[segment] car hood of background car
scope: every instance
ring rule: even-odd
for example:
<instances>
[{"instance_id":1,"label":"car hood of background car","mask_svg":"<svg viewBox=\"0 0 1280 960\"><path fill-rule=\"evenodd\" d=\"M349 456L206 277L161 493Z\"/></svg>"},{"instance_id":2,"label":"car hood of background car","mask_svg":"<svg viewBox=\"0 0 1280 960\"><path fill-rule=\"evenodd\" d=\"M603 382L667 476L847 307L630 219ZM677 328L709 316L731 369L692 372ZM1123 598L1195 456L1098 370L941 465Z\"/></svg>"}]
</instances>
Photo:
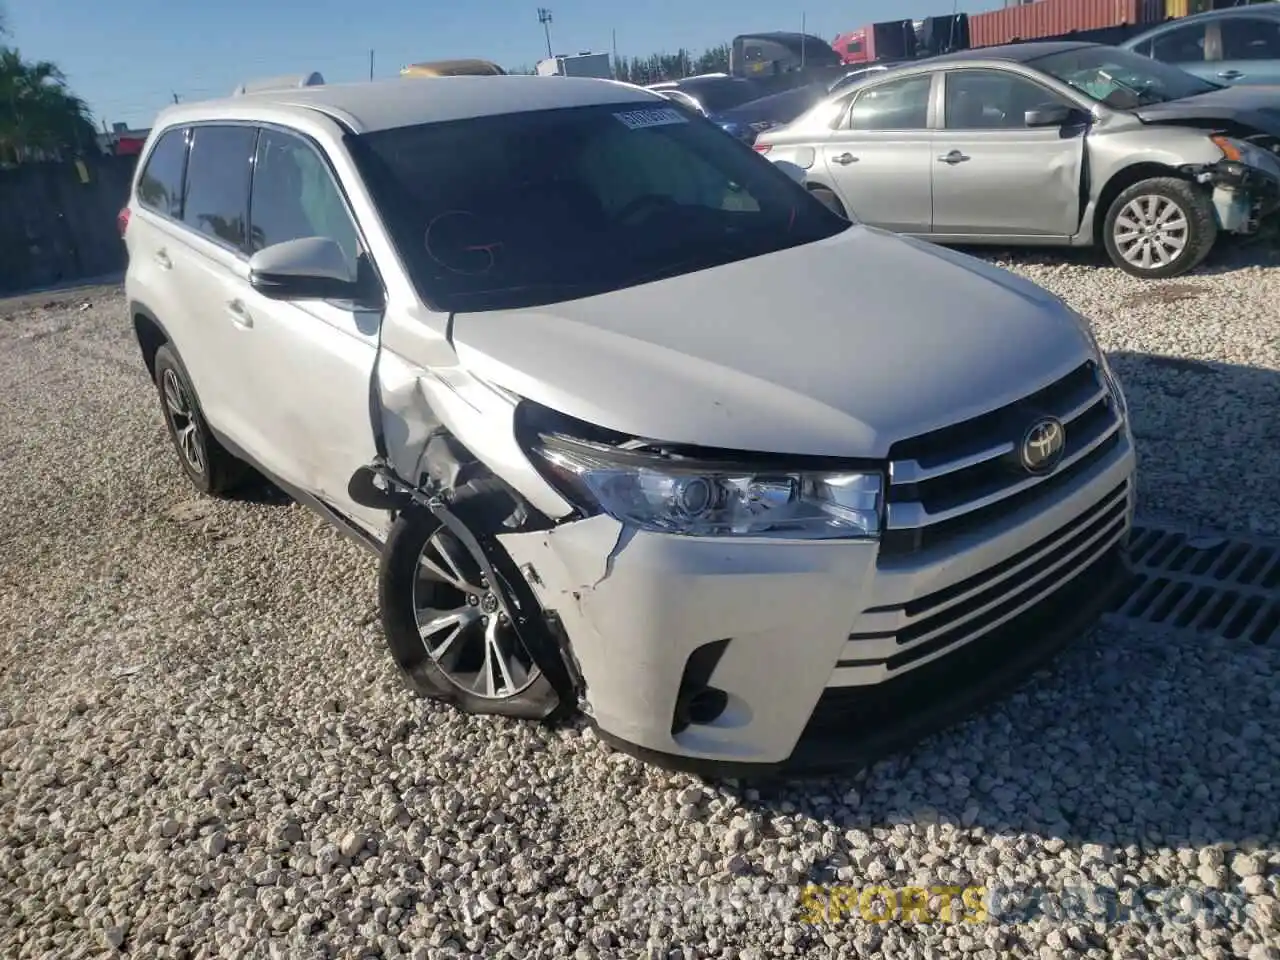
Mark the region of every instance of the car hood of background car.
<instances>
[{"instance_id":1,"label":"car hood of background car","mask_svg":"<svg viewBox=\"0 0 1280 960\"><path fill-rule=\"evenodd\" d=\"M1231 121L1251 127L1263 133L1280 137L1280 85L1236 85L1194 96L1138 108L1133 112L1143 121L1149 123L1172 123L1188 121L1214 120Z\"/></svg>"},{"instance_id":2,"label":"car hood of background car","mask_svg":"<svg viewBox=\"0 0 1280 960\"><path fill-rule=\"evenodd\" d=\"M528 309L456 314L453 340L461 362L476 374L529 400L598 426L653 440L731 450L802 455L883 458L892 442L1003 406L1066 373L1093 354L1092 344L1061 302L1030 282L971 257L857 225L826 240L597 296Z\"/></svg>"}]
</instances>

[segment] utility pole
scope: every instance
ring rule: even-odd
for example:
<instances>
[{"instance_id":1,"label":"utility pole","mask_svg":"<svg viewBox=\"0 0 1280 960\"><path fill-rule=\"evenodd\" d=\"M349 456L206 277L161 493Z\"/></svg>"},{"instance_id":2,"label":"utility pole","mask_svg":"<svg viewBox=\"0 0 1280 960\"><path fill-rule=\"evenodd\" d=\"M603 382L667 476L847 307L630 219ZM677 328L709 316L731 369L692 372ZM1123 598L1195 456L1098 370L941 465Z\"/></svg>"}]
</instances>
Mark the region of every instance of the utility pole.
<instances>
[{"instance_id":1,"label":"utility pole","mask_svg":"<svg viewBox=\"0 0 1280 960\"><path fill-rule=\"evenodd\" d=\"M550 9L539 7L537 10L539 23L543 25L546 42L548 59L554 56L550 39L549 26L552 21L552 13Z\"/></svg>"},{"instance_id":2,"label":"utility pole","mask_svg":"<svg viewBox=\"0 0 1280 960\"><path fill-rule=\"evenodd\" d=\"M179 95L175 92L172 92L173 102L177 105L180 101Z\"/></svg>"},{"instance_id":3,"label":"utility pole","mask_svg":"<svg viewBox=\"0 0 1280 960\"><path fill-rule=\"evenodd\" d=\"M612 75L614 80L619 80L618 58L616 36L616 29L611 30L612 46Z\"/></svg>"},{"instance_id":4,"label":"utility pole","mask_svg":"<svg viewBox=\"0 0 1280 960\"><path fill-rule=\"evenodd\" d=\"M806 57L806 42L807 38L806 19L806 13L802 11L801 36L801 59L800 68L802 71L805 67Z\"/></svg>"},{"instance_id":5,"label":"utility pole","mask_svg":"<svg viewBox=\"0 0 1280 960\"><path fill-rule=\"evenodd\" d=\"M375 53L373 49L370 49L369 54L369 78L372 82L374 78L374 61Z\"/></svg>"}]
</instances>

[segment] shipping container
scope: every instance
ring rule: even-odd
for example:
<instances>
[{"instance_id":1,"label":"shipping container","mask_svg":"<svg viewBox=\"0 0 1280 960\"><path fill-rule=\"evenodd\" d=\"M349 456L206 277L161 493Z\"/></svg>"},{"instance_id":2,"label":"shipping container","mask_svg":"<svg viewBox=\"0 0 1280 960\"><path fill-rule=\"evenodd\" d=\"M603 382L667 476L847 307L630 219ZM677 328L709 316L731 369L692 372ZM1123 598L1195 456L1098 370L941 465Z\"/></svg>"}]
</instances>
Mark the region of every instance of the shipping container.
<instances>
[{"instance_id":1,"label":"shipping container","mask_svg":"<svg viewBox=\"0 0 1280 960\"><path fill-rule=\"evenodd\" d=\"M961 14L935 16L925 19L916 30L918 55L927 57L967 49L971 46L968 14Z\"/></svg>"},{"instance_id":2,"label":"shipping container","mask_svg":"<svg viewBox=\"0 0 1280 960\"><path fill-rule=\"evenodd\" d=\"M875 23L868 30L869 61L909 59L916 56L916 34L913 21L905 19Z\"/></svg>"},{"instance_id":3,"label":"shipping container","mask_svg":"<svg viewBox=\"0 0 1280 960\"><path fill-rule=\"evenodd\" d=\"M1030 3L970 16L969 25L972 47L991 46L1010 42L1062 36L1077 31L1096 30L1122 25L1143 25L1161 22L1166 18L1166 0L1036 0Z\"/></svg>"},{"instance_id":4,"label":"shipping container","mask_svg":"<svg viewBox=\"0 0 1280 960\"><path fill-rule=\"evenodd\" d=\"M1165 9L1165 17L1171 19L1208 11L1213 7L1212 0L1166 0Z\"/></svg>"}]
</instances>

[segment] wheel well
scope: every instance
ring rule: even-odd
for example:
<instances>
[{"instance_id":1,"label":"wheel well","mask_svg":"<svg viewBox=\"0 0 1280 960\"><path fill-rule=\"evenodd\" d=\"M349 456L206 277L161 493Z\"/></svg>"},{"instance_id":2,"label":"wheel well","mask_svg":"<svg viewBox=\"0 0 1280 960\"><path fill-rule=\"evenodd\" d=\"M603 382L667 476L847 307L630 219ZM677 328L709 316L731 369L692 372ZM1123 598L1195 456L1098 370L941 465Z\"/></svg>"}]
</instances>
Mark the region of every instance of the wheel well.
<instances>
[{"instance_id":1,"label":"wheel well","mask_svg":"<svg viewBox=\"0 0 1280 960\"><path fill-rule=\"evenodd\" d=\"M133 320L136 337L148 372L154 380L155 372L155 358L159 348L168 342L168 338L158 323L144 313L139 312L134 315Z\"/></svg>"},{"instance_id":2,"label":"wheel well","mask_svg":"<svg viewBox=\"0 0 1280 960\"><path fill-rule=\"evenodd\" d=\"M1101 191L1093 219L1093 235L1095 243L1101 244L1103 240L1103 231L1107 213L1115 199L1127 188L1144 180L1160 177L1176 177L1182 179L1187 179L1183 173L1177 169L1161 163L1148 162L1131 165L1114 174Z\"/></svg>"},{"instance_id":3,"label":"wheel well","mask_svg":"<svg viewBox=\"0 0 1280 960\"><path fill-rule=\"evenodd\" d=\"M832 194L836 201L842 212L845 208L837 192L831 187L826 184L819 182L806 182L805 187L811 193L817 190L822 190Z\"/></svg>"}]
</instances>

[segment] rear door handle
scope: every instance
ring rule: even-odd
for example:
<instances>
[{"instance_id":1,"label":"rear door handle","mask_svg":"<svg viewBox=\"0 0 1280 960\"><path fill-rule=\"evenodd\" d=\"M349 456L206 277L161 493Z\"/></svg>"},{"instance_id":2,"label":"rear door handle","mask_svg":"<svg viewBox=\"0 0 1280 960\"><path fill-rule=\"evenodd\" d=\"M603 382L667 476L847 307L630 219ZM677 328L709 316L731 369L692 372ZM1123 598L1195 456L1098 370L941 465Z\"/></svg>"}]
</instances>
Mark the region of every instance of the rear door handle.
<instances>
[{"instance_id":1,"label":"rear door handle","mask_svg":"<svg viewBox=\"0 0 1280 960\"><path fill-rule=\"evenodd\" d=\"M171 270L173 265L171 260L164 249L160 249L154 255L154 260L163 270Z\"/></svg>"},{"instance_id":2,"label":"rear door handle","mask_svg":"<svg viewBox=\"0 0 1280 960\"><path fill-rule=\"evenodd\" d=\"M1216 74L1219 78L1231 80L1242 79L1245 75L1241 71L1233 69L1229 69Z\"/></svg>"},{"instance_id":3,"label":"rear door handle","mask_svg":"<svg viewBox=\"0 0 1280 960\"><path fill-rule=\"evenodd\" d=\"M251 315L248 311L243 302L237 299L233 299L227 303L226 310L227 314L233 323L240 327L247 329L253 327L253 320Z\"/></svg>"},{"instance_id":4,"label":"rear door handle","mask_svg":"<svg viewBox=\"0 0 1280 960\"><path fill-rule=\"evenodd\" d=\"M857 162L859 158L847 152L844 153L831 158L833 162L843 165L848 165L852 163Z\"/></svg>"},{"instance_id":5,"label":"rear door handle","mask_svg":"<svg viewBox=\"0 0 1280 960\"><path fill-rule=\"evenodd\" d=\"M948 153L938 156L938 161L954 165L963 162L967 161L971 158L957 150L953 150Z\"/></svg>"}]
</instances>

